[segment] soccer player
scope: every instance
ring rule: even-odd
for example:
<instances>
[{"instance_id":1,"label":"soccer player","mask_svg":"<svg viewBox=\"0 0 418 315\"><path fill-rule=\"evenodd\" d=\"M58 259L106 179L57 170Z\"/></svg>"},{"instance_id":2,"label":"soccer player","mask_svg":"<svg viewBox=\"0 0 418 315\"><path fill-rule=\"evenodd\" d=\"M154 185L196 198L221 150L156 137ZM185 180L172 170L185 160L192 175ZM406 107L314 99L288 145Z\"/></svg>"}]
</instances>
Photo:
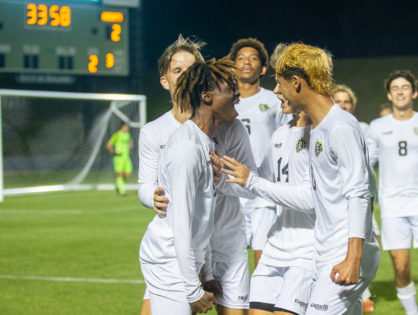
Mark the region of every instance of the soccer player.
<instances>
[{"instance_id":1,"label":"soccer player","mask_svg":"<svg viewBox=\"0 0 418 315\"><path fill-rule=\"evenodd\" d=\"M266 73L268 65L268 54L263 43L254 38L247 38L236 41L232 46L228 56L235 64L239 71L238 87L240 92L240 101L236 108L239 114L238 118L244 123L250 137L251 146L257 167L260 165L268 149L268 141L273 133L280 125L283 117L280 106L280 102L272 91L260 87L260 78ZM261 198L257 198L253 200L240 199L245 213L247 240L248 244L254 251L254 261L256 266L261 256L262 251L267 239L267 234L276 218L276 212L275 205L270 201L265 200Z\"/></svg>"},{"instance_id":2,"label":"soccer player","mask_svg":"<svg viewBox=\"0 0 418 315\"><path fill-rule=\"evenodd\" d=\"M315 216L310 181L308 152L307 146L309 142L310 121L307 115L301 110L292 121L279 128L270 139L269 150L258 172L264 179L249 171L245 166L228 157L224 157L226 165L231 169L224 171L236 177L228 182L238 183L255 192L260 196L273 201L282 206L281 213L269 232L269 237L262 253L260 261L251 278L250 301L250 315L277 314L304 314L308 303L314 274L313 266L314 228ZM289 190L297 197L292 197L293 201L298 200L299 205L298 209L292 209L287 206L285 188ZM282 99L283 113L294 113L295 109Z\"/></svg>"},{"instance_id":3,"label":"soccer player","mask_svg":"<svg viewBox=\"0 0 418 315\"><path fill-rule=\"evenodd\" d=\"M335 86L333 94L333 98L334 102L340 106L344 110L352 114L353 114L356 108L357 102L357 98L353 90L349 87L343 84L340 84ZM371 293L368 287L364 292L362 296L363 302L363 313L369 313L374 311L374 303L371 299ZM372 220L373 226L373 230L378 238L380 237L380 232L379 227L373 213ZM367 138L367 132L369 125L363 122L359 122L361 128L363 132L364 137Z\"/></svg>"},{"instance_id":4,"label":"soccer player","mask_svg":"<svg viewBox=\"0 0 418 315\"><path fill-rule=\"evenodd\" d=\"M148 124L141 129L139 141L139 197L143 204L156 211L164 217L168 201L157 181L159 153L166 145L168 137L190 116L190 112L182 112L173 95L175 89L178 76L182 73L195 61L204 61L198 49L203 45L179 36L178 40L168 47L160 58L159 65L162 84L170 93L174 109ZM213 275L221 284L223 288L223 296L217 296L217 309L219 314L227 314L231 312L244 315L249 306L248 298L249 290L249 272L246 248L246 241L244 219L237 193L231 196L231 192L228 194L218 193L216 198L215 221L215 227L211 242L212 249ZM235 119L232 123L224 123L217 129L215 149L220 152L232 156L249 165L251 169L255 169L255 163L251 152L248 135L245 128L240 121ZM143 315L149 314L149 298L146 292L144 299L142 310ZM242 196L249 196L248 192L242 192ZM164 226L159 228L163 230Z\"/></svg>"},{"instance_id":5,"label":"soccer player","mask_svg":"<svg viewBox=\"0 0 418 315\"><path fill-rule=\"evenodd\" d=\"M357 120L334 103L331 98L334 85L332 77L332 61L328 53L319 48L300 43L289 45L279 57L275 67L279 91L292 107L307 113L312 122L309 145L310 170L316 218L315 227L315 250L314 257L316 274L307 308L306 314L361 314L362 310L361 296L377 272L380 255L375 236L372 232L371 207L370 201L372 194L374 174L368 162L368 153L364 138Z\"/></svg>"},{"instance_id":6,"label":"soccer player","mask_svg":"<svg viewBox=\"0 0 418 315\"><path fill-rule=\"evenodd\" d=\"M232 122L237 115L234 104L238 102L239 93L235 83L232 63L226 60L212 60L204 63L195 63L179 77L175 97L176 103L180 104L183 111L192 111L192 116L170 136L166 146L160 155L158 179L170 201L166 217L156 216L149 226L141 242L140 257L142 270L150 292L151 310L153 315L172 313L181 315L196 312L207 312L215 301L212 293L202 290L199 278L199 272L202 267L214 225L215 191L212 168L209 153L215 150L213 136L218 125L225 122ZM153 227L153 221L164 220L170 232L162 236L160 230ZM154 251L157 241L161 245L158 251Z\"/></svg>"},{"instance_id":7,"label":"soccer player","mask_svg":"<svg viewBox=\"0 0 418 315\"><path fill-rule=\"evenodd\" d=\"M120 129L115 133L111 137L106 146L109 152L114 155L114 170L116 174L116 189L118 193L122 195L126 195L126 191L124 185L126 180L131 176L132 172L132 163L130 157L130 151L133 146L132 140L129 131L129 125L125 122L121 122Z\"/></svg>"},{"instance_id":8,"label":"soccer player","mask_svg":"<svg viewBox=\"0 0 418 315\"><path fill-rule=\"evenodd\" d=\"M414 248L418 248L418 115L413 109L413 101L417 96L417 82L413 74L407 70L397 70L389 75L384 85L387 92L387 96L393 107L393 113L373 121L369 127L368 141L371 164L379 163L379 203L381 208L382 240L383 249L389 251L395 272L395 283L397 290L397 295L408 315L418 314L416 299L416 289L411 276L411 269L410 252L412 237L414 241Z\"/></svg>"}]
</instances>

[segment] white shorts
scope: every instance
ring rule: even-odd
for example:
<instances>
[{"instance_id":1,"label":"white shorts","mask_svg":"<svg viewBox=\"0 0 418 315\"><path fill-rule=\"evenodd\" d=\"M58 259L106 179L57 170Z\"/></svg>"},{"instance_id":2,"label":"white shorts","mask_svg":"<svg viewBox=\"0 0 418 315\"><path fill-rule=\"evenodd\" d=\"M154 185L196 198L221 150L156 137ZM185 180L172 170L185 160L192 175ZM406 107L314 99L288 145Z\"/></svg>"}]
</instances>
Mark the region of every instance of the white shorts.
<instances>
[{"instance_id":1,"label":"white shorts","mask_svg":"<svg viewBox=\"0 0 418 315\"><path fill-rule=\"evenodd\" d=\"M410 216L408 217L394 217L382 218L381 222L382 224L382 245L384 250L411 249L412 237L413 239L414 248L418 248L418 216Z\"/></svg>"},{"instance_id":2,"label":"white shorts","mask_svg":"<svg viewBox=\"0 0 418 315\"><path fill-rule=\"evenodd\" d=\"M185 302L176 301L163 296L154 294L150 291L150 299L151 315L165 315L169 314L184 315L191 315L192 313L191 308L189 303Z\"/></svg>"},{"instance_id":3,"label":"white shorts","mask_svg":"<svg viewBox=\"0 0 418 315\"><path fill-rule=\"evenodd\" d=\"M279 267L271 266L259 263L253 274L251 279L250 298L250 307L253 309L258 309L271 312L278 311L295 313L296 314L305 314L306 309L310 294L314 275L313 272L297 267Z\"/></svg>"},{"instance_id":4,"label":"white shorts","mask_svg":"<svg viewBox=\"0 0 418 315\"><path fill-rule=\"evenodd\" d=\"M262 250L267 240L270 229L275 222L277 218L276 209L267 207L265 208L244 208L244 212L246 224L247 245L254 250Z\"/></svg>"},{"instance_id":5,"label":"white shorts","mask_svg":"<svg viewBox=\"0 0 418 315\"><path fill-rule=\"evenodd\" d=\"M368 279L360 278L359 283L351 285L344 285L333 283L329 274L321 274L314 281L306 313L306 315L343 314L347 314L358 315L362 314L362 294L372 280Z\"/></svg>"},{"instance_id":6,"label":"white shorts","mask_svg":"<svg viewBox=\"0 0 418 315\"><path fill-rule=\"evenodd\" d=\"M143 300L149 300L150 298L149 291L147 287L146 286L145 292L143 298Z\"/></svg>"},{"instance_id":7,"label":"white shorts","mask_svg":"<svg viewBox=\"0 0 418 315\"><path fill-rule=\"evenodd\" d=\"M213 274L215 279L219 281L222 288L223 294L221 297L216 296L216 303L225 307L235 309L249 309L249 289L250 285L249 274L248 259L243 259L245 260L230 263L222 262L213 262Z\"/></svg>"}]
</instances>

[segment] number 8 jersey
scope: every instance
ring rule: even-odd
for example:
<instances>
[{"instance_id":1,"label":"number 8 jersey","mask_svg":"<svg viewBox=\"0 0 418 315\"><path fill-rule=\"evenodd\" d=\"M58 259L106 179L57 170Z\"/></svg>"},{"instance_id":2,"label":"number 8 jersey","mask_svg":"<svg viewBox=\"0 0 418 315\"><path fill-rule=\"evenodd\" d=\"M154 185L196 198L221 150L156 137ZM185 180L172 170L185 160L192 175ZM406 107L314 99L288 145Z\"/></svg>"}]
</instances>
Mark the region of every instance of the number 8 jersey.
<instances>
[{"instance_id":1,"label":"number 8 jersey","mask_svg":"<svg viewBox=\"0 0 418 315\"><path fill-rule=\"evenodd\" d=\"M395 217L414 216L418 215L418 115L414 111L414 116L407 120L398 120L389 115L372 121L369 128L367 141L371 165L373 165L379 162L379 201L381 208L381 213L382 217Z\"/></svg>"}]
</instances>

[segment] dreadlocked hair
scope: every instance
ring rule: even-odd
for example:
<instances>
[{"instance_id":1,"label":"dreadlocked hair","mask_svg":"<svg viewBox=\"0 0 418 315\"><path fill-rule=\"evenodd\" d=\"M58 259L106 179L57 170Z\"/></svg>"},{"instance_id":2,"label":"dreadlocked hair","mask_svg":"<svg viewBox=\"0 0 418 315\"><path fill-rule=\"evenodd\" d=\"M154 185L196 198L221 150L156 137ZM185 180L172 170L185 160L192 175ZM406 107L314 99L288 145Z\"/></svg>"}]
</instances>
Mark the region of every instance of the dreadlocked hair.
<instances>
[{"instance_id":1,"label":"dreadlocked hair","mask_svg":"<svg viewBox=\"0 0 418 315\"><path fill-rule=\"evenodd\" d=\"M189 112L191 111L194 116L195 111L200 105L202 92L211 91L215 90L215 86L219 88L219 84L222 80L232 86L235 86L236 78L236 69L232 61L226 58L215 60L214 58L206 62L196 62L187 69L178 79L176 89L174 93L174 99L177 104L179 104L182 112Z\"/></svg>"}]
</instances>

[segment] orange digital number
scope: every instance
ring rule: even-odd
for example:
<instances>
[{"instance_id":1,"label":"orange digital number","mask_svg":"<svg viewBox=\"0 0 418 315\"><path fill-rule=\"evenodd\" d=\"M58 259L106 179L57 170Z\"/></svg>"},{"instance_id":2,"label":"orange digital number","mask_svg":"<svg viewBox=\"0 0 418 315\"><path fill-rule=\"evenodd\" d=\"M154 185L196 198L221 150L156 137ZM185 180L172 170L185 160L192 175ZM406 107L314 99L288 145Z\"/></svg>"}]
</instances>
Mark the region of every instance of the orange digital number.
<instances>
[{"instance_id":1,"label":"orange digital number","mask_svg":"<svg viewBox=\"0 0 418 315\"><path fill-rule=\"evenodd\" d=\"M121 27L119 24L114 24L112 25L111 40L115 42L119 42L120 41Z\"/></svg>"},{"instance_id":2,"label":"orange digital number","mask_svg":"<svg viewBox=\"0 0 418 315\"><path fill-rule=\"evenodd\" d=\"M106 56L106 68L113 68L114 66L114 54L112 53L107 53Z\"/></svg>"},{"instance_id":3,"label":"orange digital number","mask_svg":"<svg viewBox=\"0 0 418 315\"><path fill-rule=\"evenodd\" d=\"M99 62L98 56L94 55L90 55L89 57L88 70L91 73L96 73L98 69L97 67L98 65L98 60Z\"/></svg>"},{"instance_id":4,"label":"orange digital number","mask_svg":"<svg viewBox=\"0 0 418 315\"><path fill-rule=\"evenodd\" d=\"M70 25L71 25L71 11L70 7L66 6L62 6L60 10L60 24L62 27L66 27Z\"/></svg>"},{"instance_id":5,"label":"orange digital number","mask_svg":"<svg viewBox=\"0 0 418 315\"><path fill-rule=\"evenodd\" d=\"M57 5L52 5L49 10L49 15L51 19L50 24L52 26L59 26L60 24L60 16L58 12L59 10L59 6Z\"/></svg>"},{"instance_id":6,"label":"orange digital number","mask_svg":"<svg viewBox=\"0 0 418 315\"><path fill-rule=\"evenodd\" d=\"M38 5L38 20L37 24L42 26L47 24L48 20L48 9L46 5L42 4Z\"/></svg>"},{"instance_id":7,"label":"orange digital number","mask_svg":"<svg viewBox=\"0 0 418 315\"><path fill-rule=\"evenodd\" d=\"M28 9L27 16L27 24L32 25L36 24L37 20L37 8L35 4L31 3L27 5L27 11Z\"/></svg>"}]
</instances>

